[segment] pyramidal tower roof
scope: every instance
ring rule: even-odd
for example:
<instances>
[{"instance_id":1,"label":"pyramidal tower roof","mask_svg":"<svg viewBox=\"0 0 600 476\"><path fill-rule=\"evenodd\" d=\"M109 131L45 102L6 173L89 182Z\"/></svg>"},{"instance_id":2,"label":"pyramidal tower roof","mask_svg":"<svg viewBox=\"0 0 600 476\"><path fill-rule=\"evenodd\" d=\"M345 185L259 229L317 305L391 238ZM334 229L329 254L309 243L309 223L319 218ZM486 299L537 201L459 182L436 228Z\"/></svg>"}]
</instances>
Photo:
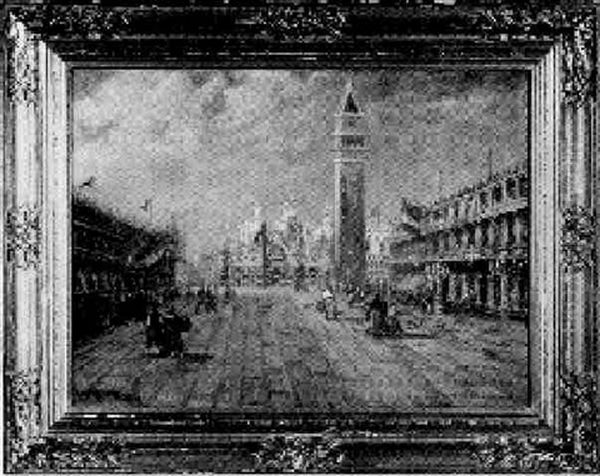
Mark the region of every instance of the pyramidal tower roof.
<instances>
[{"instance_id":1,"label":"pyramidal tower roof","mask_svg":"<svg viewBox=\"0 0 600 476\"><path fill-rule=\"evenodd\" d=\"M356 93L352 79L347 82L346 88L345 97L344 96L342 111L346 113L356 114L361 113L355 98L356 97Z\"/></svg>"}]
</instances>

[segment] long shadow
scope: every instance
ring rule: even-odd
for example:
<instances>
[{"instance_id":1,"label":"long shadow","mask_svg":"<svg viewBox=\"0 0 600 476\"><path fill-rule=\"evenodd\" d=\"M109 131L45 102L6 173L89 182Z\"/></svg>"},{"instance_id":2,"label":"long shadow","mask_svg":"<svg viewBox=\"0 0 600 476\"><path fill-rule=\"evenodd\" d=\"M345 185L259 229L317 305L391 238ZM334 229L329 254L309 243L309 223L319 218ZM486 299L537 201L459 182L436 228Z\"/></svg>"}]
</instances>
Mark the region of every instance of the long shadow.
<instances>
[{"instance_id":1,"label":"long shadow","mask_svg":"<svg viewBox=\"0 0 600 476\"><path fill-rule=\"evenodd\" d=\"M180 356L175 357L170 355L151 354L147 354L147 357L153 359L174 359L181 363L195 363L202 364L214 358L214 355L207 352L185 352Z\"/></svg>"}]
</instances>

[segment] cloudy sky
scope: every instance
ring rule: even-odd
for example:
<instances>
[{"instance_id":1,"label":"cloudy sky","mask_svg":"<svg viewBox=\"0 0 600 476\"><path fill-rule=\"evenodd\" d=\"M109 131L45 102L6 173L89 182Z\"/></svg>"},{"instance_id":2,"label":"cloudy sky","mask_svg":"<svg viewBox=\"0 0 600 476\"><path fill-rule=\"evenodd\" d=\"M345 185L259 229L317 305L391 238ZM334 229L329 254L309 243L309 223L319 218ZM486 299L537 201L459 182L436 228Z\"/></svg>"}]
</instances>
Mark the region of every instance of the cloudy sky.
<instances>
[{"instance_id":1,"label":"cloudy sky","mask_svg":"<svg viewBox=\"0 0 600 476\"><path fill-rule=\"evenodd\" d=\"M280 215L283 201L291 202L303 219L317 223L331 210L333 199L332 136L335 117L349 77L353 77L359 106L366 110L370 124L371 156L367 168L367 208L380 204L383 214L391 217L400 196L418 202L427 202L469 184L485 176L490 153L495 171L527 159L527 84L524 74L515 72L386 70L382 71L198 70L78 70L75 74L74 137L74 188L94 175L94 186L79 190L100 204L139 223L149 223L149 216L140 208L146 199L153 198L153 226L161 227L173 219L183 231L190 253L204 252L223 244L225 238L260 204L270 220Z\"/></svg>"}]
</instances>

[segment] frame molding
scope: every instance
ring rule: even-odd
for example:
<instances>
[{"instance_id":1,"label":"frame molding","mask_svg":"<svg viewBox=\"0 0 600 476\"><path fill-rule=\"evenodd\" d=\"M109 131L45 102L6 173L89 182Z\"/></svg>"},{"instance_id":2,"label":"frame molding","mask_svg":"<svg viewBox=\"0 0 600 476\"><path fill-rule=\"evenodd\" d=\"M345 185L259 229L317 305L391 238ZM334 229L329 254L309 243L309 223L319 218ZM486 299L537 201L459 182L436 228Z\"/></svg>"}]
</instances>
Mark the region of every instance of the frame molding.
<instances>
[{"instance_id":1,"label":"frame molding","mask_svg":"<svg viewBox=\"0 0 600 476\"><path fill-rule=\"evenodd\" d=\"M193 2L162 2L160 7L113 3L9 5L3 10L7 76L4 87L3 214L1 233L5 260L2 295L7 470L16 472L77 470L170 469L172 453L191 455L178 470L237 471L498 471L599 471L598 382L597 263L598 221L595 216L598 159L597 128L598 8L590 3L541 2L536 6L516 6L512 2L465 0L452 6L409 0L397 6L322 4L269 4L241 7L215 1L212 7L199 7ZM73 67L167 67L385 67L521 69L529 73L531 229L530 355L531 403L529 409L502 412L429 410L417 413L334 414L330 415L107 414L83 415L69 412L70 218L70 84Z\"/></svg>"}]
</instances>

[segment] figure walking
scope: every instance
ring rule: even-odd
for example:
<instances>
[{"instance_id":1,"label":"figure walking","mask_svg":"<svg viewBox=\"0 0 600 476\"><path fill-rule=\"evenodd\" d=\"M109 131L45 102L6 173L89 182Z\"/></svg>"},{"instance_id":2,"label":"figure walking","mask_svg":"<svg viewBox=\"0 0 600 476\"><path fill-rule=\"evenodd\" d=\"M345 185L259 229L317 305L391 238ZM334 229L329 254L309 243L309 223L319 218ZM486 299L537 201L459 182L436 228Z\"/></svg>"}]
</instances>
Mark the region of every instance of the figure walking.
<instances>
[{"instance_id":1,"label":"figure walking","mask_svg":"<svg viewBox=\"0 0 600 476\"><path fill-rule=\"evenodd\" d=\"M326 320L335 319L335 301L333 293L327 288L325 288L322 294L325 312L325 316Z\"/></svg>"},{"instance_id":2,"label":"figure walking","mask_svg":"<svg viewBox=\"0 0 600 476\"><path fill-rule=\"evenodd\" d=\"M153 346L158 347L161 341L162 321L162 317L159 308L161 301L160 295L157 295L152 298L148 307L145 331L146 337L146 345L147 349L151 349Z\"/></svg>"},{"instance_id":3,"label":"figure walking","mask_svg":"<svg viewBox=\"0 0 600 476\"><path fill-rule=\"evenodd\" d=\"M372 333L376 335L381 333L384 329L385 323L385 318L387 314L387 303L381 299L381 295L377 293L374 298L371 302L369 308L369 313L371 317L372 323Z\"/></svg>"}]
</instances>

